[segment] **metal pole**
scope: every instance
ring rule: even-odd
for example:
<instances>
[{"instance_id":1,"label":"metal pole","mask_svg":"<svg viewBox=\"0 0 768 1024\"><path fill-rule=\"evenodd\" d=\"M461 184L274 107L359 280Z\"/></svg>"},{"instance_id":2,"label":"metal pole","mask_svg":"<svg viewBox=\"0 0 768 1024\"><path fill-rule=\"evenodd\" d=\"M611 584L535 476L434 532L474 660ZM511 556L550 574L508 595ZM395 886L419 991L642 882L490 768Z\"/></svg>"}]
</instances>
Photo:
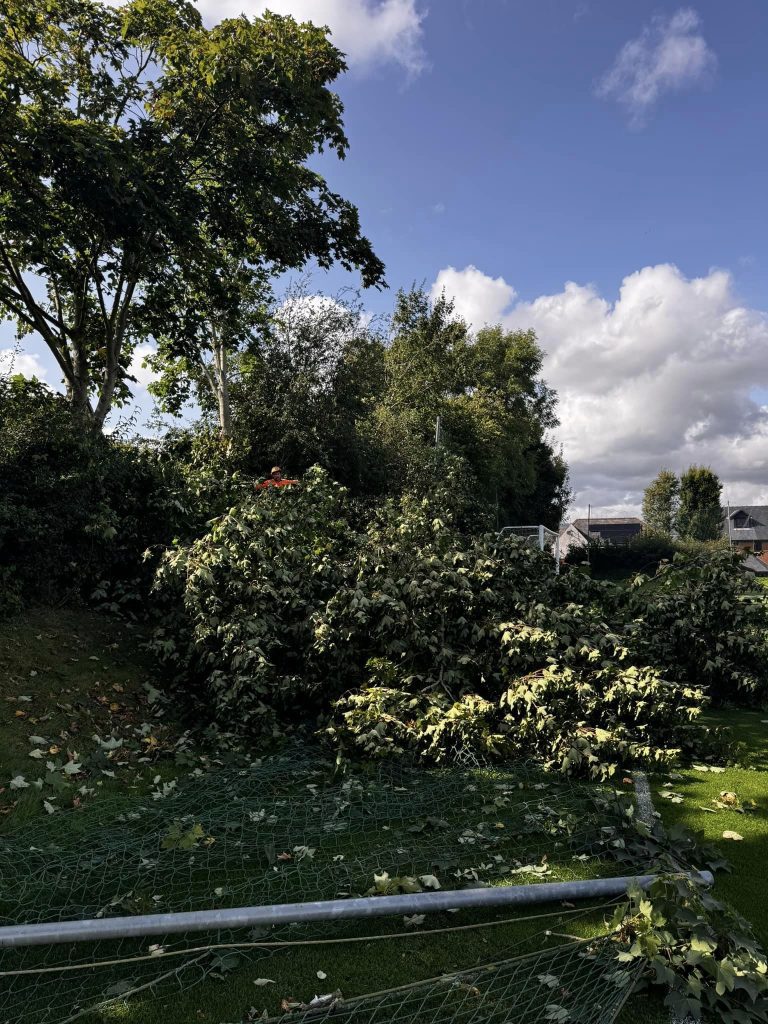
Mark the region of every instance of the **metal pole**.
<instances>
[{"instance_id":1,"label":"metal pole","mask_svg":"<svg viewBox=\"0 0 768 1024\"><path fill-rule=\"evenodd\" d=\"M545 542L544 533L545 527L541 524L539 524L538 529L539 548L542 552L545 547Z\"/></svg>"},{"instance_id":2,"label":"metal pole","mask_svg":"<svg viewBox=\"0 0 768 1024\"><path fill-rule=\"evenodd\" d=\"M25 924L0 928L0 949L90 941L153 936L324 921L347 920L424 912L428 913L465 908L518 907L557 901L621 896L630 887L648 888L659 876L650 874L569 882L530 884L449 891L425 892L400 896L368 897L289 904L86 920ZM700 884L712 885L713 875L706 871L689 876Z\"/></svg>"}]
</instances>

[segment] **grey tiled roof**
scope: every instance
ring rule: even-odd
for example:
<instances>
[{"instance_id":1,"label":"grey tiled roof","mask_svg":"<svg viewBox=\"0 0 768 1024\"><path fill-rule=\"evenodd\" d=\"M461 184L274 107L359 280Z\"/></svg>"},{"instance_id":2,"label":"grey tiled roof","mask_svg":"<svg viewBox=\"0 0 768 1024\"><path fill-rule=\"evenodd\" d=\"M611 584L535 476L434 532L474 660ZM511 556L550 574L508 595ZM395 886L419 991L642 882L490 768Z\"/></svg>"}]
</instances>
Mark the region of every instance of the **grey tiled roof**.
<instances>
[{"instance_id":1,"label":"grey tiled roof","mask_svg":"<svg viewBox=\"0 0 768 1024\"><path fill-rule=\"evenodd\" d=\"M624 516L613 519L608 517L585 519L574 519L573 524L576 528L586 531L588 522L591 529L601 526L642 526L644 520L636 518L638 516Z\"/></svg>"},{"instance_id":2,"label":"grey tiled roof","mask_svg":"<svg viewBox=\"0 0 768 1024\"><path fill-rule=\"evenodd\" d=\"M643 520L633 516L623 516L612 519L605 517L593 519L574 519L571 525L578 529L586 537L599 537L603 535L613 537L633 537L643 529Z\"/></svg>"},{"instance_id":3,"label":"grey tiled roof","mask_svg":"<svg viewBox=\"0 0 768 1024\"><path fill-rule=\"evenodd\" d=\"M768 506L746 505L739 506L731 505L730 510L731 527L730 533L727 515L728 508L722 509L723 518L722 527L722 534L726 537L730 536L732 540L739 541L768 540ZM739 513L745 513L757 525L738 528L733 525L733 518Z\"/></svg>"},{"instance_id":4,"label":"grey tiled roof","mask_svg":"<svg viewBox=\"0 0 768 1024\"><path fill-rule=\"evenodd\" d=\"M768 575L768 565L753 554L749 554L745 558L742 564L743 568L757 575Z\"/></svg>"}]
</instances>

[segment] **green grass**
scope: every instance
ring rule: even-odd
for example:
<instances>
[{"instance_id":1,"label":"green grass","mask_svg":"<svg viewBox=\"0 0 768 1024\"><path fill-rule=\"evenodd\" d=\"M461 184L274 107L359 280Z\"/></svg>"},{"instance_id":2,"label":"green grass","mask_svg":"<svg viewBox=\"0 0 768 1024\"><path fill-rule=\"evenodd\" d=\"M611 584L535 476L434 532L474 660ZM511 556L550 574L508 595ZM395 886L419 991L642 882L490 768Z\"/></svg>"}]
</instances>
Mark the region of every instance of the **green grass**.
<instances>
[{"instance_id":1,"label":"green grass","mask_svg":"<svg viewBox=\"0 0 768 1024\"><path fill-rule=\"evenodd\" d=\"M142 631L85 611L39 610L0 627L0 828L42 813L42 794L36 790L10 790L7 781L20 773L30 780L40 773L39 760L30 758L33 735L46 738L46 757L81 761L94 750L93 734L124 736L125 746L109 755L116 778L96 778L94 795L85 800L85 812L105 793L129 800L146 791L151 776L178 776L185 770L174 763L173 746L184 726L150 705L144 685L152 677L141 649ZM507 951L541 946L541 928L585 937L602 934L604 912L597 910L577 919L570 916L432 936L418 932L393 940L373 940L337 945L309 946L240 964L221 981L207 980L158 1000L136 999L109 1010L97 1020L130 1024L176 1024L240 1022L251 1005L276 1012L283 997L307 1000L317 993L340 989L347 997L438 975L483 960L499 958ZM768 890L764 878L768 841L768 729L759 713L733 712L711 717L714 724L728 724L743 747L739 764L718 775L686 770L672 784L684 801L675 805L657 795L667 777L652 779L655 804L667 824L680 822L717 844L735 865L732 875L719 875L715 891L750 919L761 941L768 946ZM658 997L635 996L622 1014L621 1024L667 1024L669 1017ZM457 924L502 919L503 913L466 912L429 917L422 928L449 928ZM756 801L755 813L741 815L732 810L703 811L723 791L735 791L742 801ZM76 834L89 814L69 813L50 817L50 826ZM585 877L594 869L591 865L553 864L553 877ZM372 931L389 934L403 930L403 921L378 922ZM366 936L371 925L348 925L342 935ZM136 735L148 722L154 743L145 745ZM723 830L738 831L744 838L740 843L721 839ZM254 979L271 978L276 984L258 988ZM370 836L373 845L381 843L381 835ZM62 810L70 798L58 796ZM149 755L149 765L138 760Z\"/></svg>"},{"instance_id":2,"label":"green grass","mask_svg":"<svg viewBox=\"0 0 768 1024\"><path fill-rule=\"evenodd\" d=\"M737 766L728 767L724 773L703 773L691 769L681 771L682 778L673 780L674 791L682 794L683 802L676 805L660 797L658 791L667 779L662 775L651 780L655 806L668 826L679 822L719 847L734 866L731 874L718 874L715 893L727 901L750 921L763 946L768 949L768 884L766 878L768 866L768 714L748 711L731 711L708 716L710 724L727 725L732 729L736 741L745 744ZM713 801L718 799L721 792L736 793L742 803L755 802L757 808L748 814L728 809L716 809ZM742 841L724 840L723 831L732 831L744 836ZM702 807L715 809L713 814Z\"/></svg>"},{"instance_id":3,"label":"green grass","mask_svg":"<svg viewBox=\"0 0 768 1024\"><path fill-rule=\"evenodd\" d=\"M143 650L145 634L142 628L82 609L37 609L0 624L0 831L42 814L44 798L61 810L100 799L102 794L123 794L130 800L157 775L175 775L171 758L183 727L151 700L145 684L152 682L149 661ZM90 767L89 777L75 775L73 780L94 790L85 797L76 792L77 787L61 788L62 768L68 762L84 763ZM101 757L101 771L95 770L93 759L100 747L94 736L121 738L123 746ZM42 777L46 782L42 788L11 789L10 780L20 775L29 783ZM52 773L45 768L49 760L57 766ZM42 758L30 757L35 750L44 754ZM33 742L32 737L44 738L46 743Z\"/></svg>"}]
</instances>

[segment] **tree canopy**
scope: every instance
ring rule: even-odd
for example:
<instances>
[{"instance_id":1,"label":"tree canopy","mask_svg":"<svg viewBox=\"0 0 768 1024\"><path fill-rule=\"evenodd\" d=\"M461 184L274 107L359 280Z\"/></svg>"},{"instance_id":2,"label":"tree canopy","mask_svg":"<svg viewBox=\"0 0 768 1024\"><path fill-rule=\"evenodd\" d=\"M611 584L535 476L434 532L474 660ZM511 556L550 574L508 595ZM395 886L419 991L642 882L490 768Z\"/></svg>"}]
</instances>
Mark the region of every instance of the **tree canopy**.
<instances>
[{"instance_id":1,"label":"tree canopy","mask_svg":"<svg viewBox=\"0 0 768 1024\"><path fill-rule=\"evenodd\" d=\"M182 356L198 351L202 323L227 315L239 306L239 290L222 270L224 254L254 276L301 266L311 257L324 268L338 260L345 268L360 268L364 286L382 284L383 266L361 233L356 207L332 191L306 160L326 147L342 159L349 145L343 131L341 101L328 87L345 68L343 55L328 41L325 30L276 15L229 19L207 30L195 6L183 0L132 0L117 8L91 0L2 0L0 7L0 124L3 154L0 163L0 306L17 321L20 333L38 332L54 355L74 410L101 426L112 405L128 398L130 355L139 337L162 333ZM203 307L184 298L204 292L208 298Z\"/></svg>"},{"instance_id":2,"label":"tree canopy","mask_svg":"<svg viewBox=\"0 0 768 1024\"><path fill-rule=\"evenodd\" d=\"M657 476L644 490L642 510L646 528L651 531L671 536L676 525L679 501L680 483L675 473L667 469L662 469Z\"/></svg>"},{"instance_id":3,"label":"tree canopy","mask_svg":"<svg viewBox=\"0 0 768 1024\"><path fill-rule=\"evenodd\" d=\"M718 476L708 467L692 465L680 477L680 499L677 517L677 527L679 535L683 538L698 541L716 540L720 534L722 484Z\"/></svg>"}]
</instances>

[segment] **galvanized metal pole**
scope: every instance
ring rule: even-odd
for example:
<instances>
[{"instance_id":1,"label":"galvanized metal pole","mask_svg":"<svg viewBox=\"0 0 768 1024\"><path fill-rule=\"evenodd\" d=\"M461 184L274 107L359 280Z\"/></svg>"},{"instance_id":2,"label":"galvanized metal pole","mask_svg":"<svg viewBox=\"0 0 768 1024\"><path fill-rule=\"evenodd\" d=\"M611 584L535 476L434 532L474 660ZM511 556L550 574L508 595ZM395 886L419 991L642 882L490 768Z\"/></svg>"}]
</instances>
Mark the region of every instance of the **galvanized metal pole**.
<instances>
[{"instance_id":1,"label":"galvanized metal pole","mask_svg":"<svg viewBox=\"0 0 768 1024\"><path fill-rule=\"evenodd\" d=\"M289 904L86 920L24 924L0 928L0 948L11 948L126 938L161 936L184 933L326 921L362 919L419 912L428 913L465 908L520 907L556 901L620 896L630 887L648 888L658 876L650 874L569 882L492 887L451 891L434 891L398 896L368 897ZM713 877L709 871L691 877L703 884L712 885Z\"/></svg>"}]
</instances>

